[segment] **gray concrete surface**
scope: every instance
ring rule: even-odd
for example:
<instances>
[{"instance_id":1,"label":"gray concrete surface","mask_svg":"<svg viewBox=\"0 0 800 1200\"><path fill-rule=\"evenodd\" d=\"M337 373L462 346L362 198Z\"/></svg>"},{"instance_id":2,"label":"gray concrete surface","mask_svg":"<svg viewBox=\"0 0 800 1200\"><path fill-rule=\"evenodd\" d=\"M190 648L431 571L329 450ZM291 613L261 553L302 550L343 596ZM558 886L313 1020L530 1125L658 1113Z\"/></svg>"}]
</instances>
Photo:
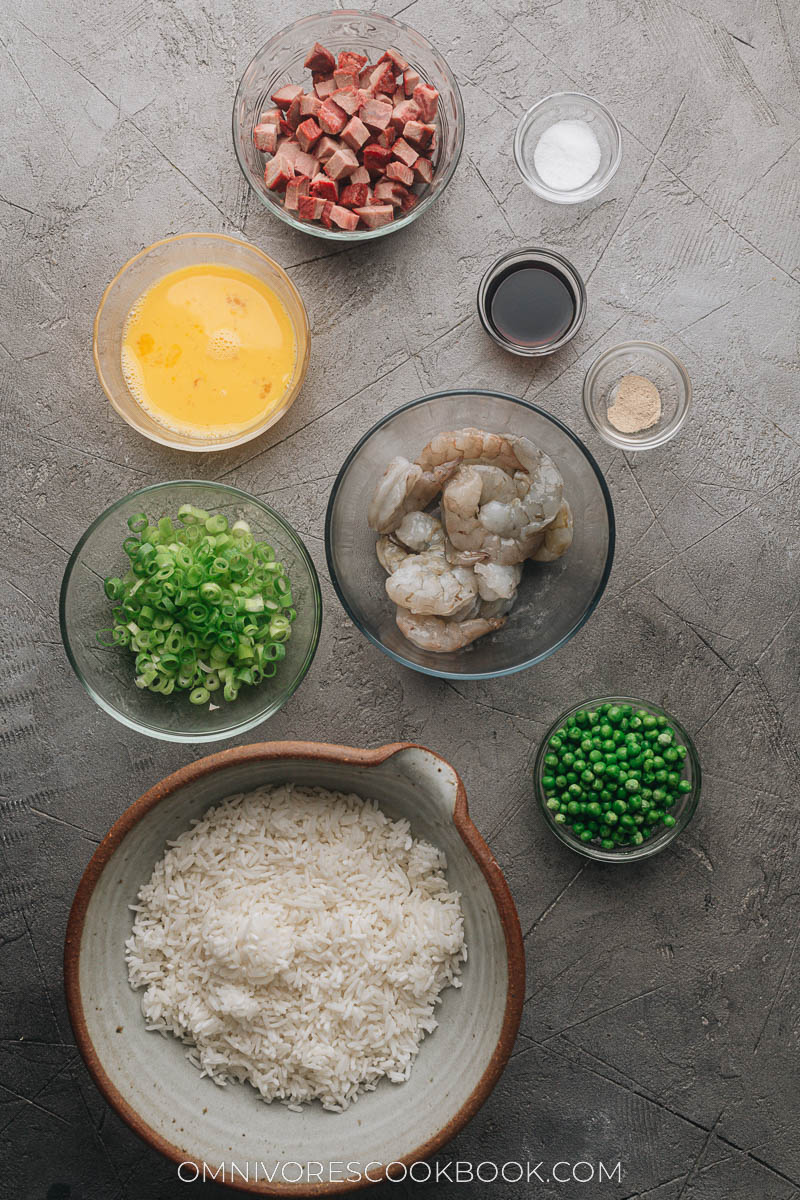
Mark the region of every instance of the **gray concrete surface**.
<instances>
[{"instance_id":1,"label":"gray concrete surface","mask_svg":"<svg viewBox=\"0 0 800 1200\"><path fill-rule=\"evenodd\" d=\"M303 688L261 735L373 744L410 737L443 753L464 775L474 816L508 875L526 935L529 989L516 1053L490 1101L450 1149L452 1158L624 1161L623 1185L444 1185L444 1195L647 1197L651 1200L789 1200L800 1195L798 1020L800 877L798 850L798 581L800 245L800 8L790 0L547 0L416 0L392 7L443 49L461 84L469 122L464 157L446 197L412 230L380 243L345 252L281 227L249 197L230 148L229 112L238 75L258 45L291 16L317 10L316 0L281 9L273 0L5 0L0 17L2 292L0 296L0 402L6 503L2 526L0 993L0 1141L7 1200L159 1200L181 1194L173 1168L141 1144L100 1100L74 1048L61 990L61 942L73 889L98 840L128 802L194 754L130 734L96 709L71 673L59 642L56 598L67 555L88 523L117 496L149 482L197 471L263 495L301 530L320 568L326 608L321 648ZM451 686L402 671L368 645L345 619L326 577L322 537L327 490L348 448L382 414L429 389L474 383L531 397L574 427L598 457L612 489L619 526L618 554L607 595L584 631L545 665L507 681ZM299 403L270 435L236 452L190 461L142 440L110 411L92 370L91 323L103 286L127 257L157 237L197 228L231 232L253 241L290 270L313 320L312 365ZM531 803L528 758L549 721L570 701L611 689L661 700L695 733L706 777L698 818L670 853L631 871L588 866L555 843ZM482 333L473 308L477 279L497 253L533 241L567 252L588 280L589 314L580 335L565 353L534 367L506 356ZM509 147L516 118L536 98L557 89L588 90L610 105L624 127L624 163L607 194L579 208L547 207L517 180ZM583 372L601 348L637 335L665 342L687 363L696 404L682 435L663 451L635 456L611 451L588 428L579 402Z\"/></svg>"}]
</instances>

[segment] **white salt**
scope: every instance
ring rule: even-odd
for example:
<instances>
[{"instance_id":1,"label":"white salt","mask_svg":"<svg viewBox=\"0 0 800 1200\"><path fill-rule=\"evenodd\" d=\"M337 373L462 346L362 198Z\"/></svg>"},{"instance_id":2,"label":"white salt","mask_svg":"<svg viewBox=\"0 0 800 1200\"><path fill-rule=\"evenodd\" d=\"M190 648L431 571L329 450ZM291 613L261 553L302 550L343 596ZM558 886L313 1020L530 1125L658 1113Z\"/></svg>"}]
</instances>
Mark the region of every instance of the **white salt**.
<instances>
[{"instance_id":1,"label":"white salt","mask_svg":"<svg viewBox=\"0 0 800 1200\"><path fill-rule=\"evenodd\" d=\"M550 188L556 191L570 191L580 188L590 180L600 166L601 150L597 138L587 123L581 120L573 119L556 122L540 136L534 152L534 165L542 181Z\"/></svg>"}]
</instances>

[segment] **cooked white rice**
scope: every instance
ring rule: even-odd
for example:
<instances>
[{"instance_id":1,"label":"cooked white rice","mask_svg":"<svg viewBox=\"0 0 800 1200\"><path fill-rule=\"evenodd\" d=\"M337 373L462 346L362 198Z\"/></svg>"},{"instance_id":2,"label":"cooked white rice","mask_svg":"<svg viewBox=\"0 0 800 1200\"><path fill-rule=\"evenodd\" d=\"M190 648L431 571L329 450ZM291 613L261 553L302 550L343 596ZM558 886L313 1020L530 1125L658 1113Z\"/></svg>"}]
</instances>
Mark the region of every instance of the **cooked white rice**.
<instances>
[{"instance_id":1,"label":"cooked white rice","mask_svg":"<svg viewBox=\"0 0 800 1200\"><path fill-rule=\"evenodd\" d=\"M372 801L321 789L283 786L232 797L211 809L171 845L140 892L132 934L125 947L131 985L144 990L142 1007L148 1028L175 1035L191 1046L187 1057L216 1082L249 1081L266 1101L278 1099L294 1108L318 1098L325 1108L338 1112L384 1077L397 1084L408 1078L422 1037L437 1027L434 1011L445 986L460 986L459 973L466 956L460 895L448 889L445 854L426 842L412 838L407 820L390 821Z\"/></svg>"}]
</instances>

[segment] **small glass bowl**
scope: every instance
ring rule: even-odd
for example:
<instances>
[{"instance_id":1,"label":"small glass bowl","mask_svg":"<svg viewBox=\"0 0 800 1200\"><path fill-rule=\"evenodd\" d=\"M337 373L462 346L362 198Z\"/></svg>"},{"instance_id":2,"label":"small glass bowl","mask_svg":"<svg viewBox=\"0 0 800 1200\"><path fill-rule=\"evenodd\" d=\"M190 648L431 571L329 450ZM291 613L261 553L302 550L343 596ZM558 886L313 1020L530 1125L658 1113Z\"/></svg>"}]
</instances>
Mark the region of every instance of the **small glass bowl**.
<instances>
[{"instance_id":1,"label":"small glass bowl","mask_svg":"<svg viewBox=\"0 0 800 1200\"><path fill-rule=\"evenodd\" d=\"M516 128L513 147L515 161L525 183L540 197L557 204L575 204L591 199L604 190L618 169L622 154L622 143L620 127L610 111L599 101L583 93L563 92L549 95L538 102L524 113ZM589 125L598 141L601 152L601 161L593 176L581 187L566 191L551 188L541 177L535 167L534 154L540 138L549 127L562 120L580 120Z\"/></svg>"},{"instance_id":2,"label":"small glass bowl","mask_svg":"<svg viewBox=\"0 0 800 1200\"><path fill-rule=\"evenodd\" d=\"M300 537L282 517L259 499L224 484L194 481L173 481L143 488L115 502L88 527L69 559L62 583L59 612L61 635L67 656L81 683L98 706L130 729L157 739L178 742L208 742L233 737L260 724L279 711L304 679L316 652L321 629L322 601L316 569ZM288 570L296 614L285 655L275 676L255 686L243 686L234 702L213 699L218 708L192 704L186 691L167 696L136 688L133 656L129 648L98 645L97 632L110 626L112 605L104 592L103 579L124 569L127 561L122 542L129 533L127 518L142 512L156 520L165 515L174 519L181 505L188 504L248 522L257 540L267 541Z\"/></svg>"},{"instance_id":3,"label":"small glass bowl","mask_svg":"<svg viewBox=\"0 0 800 1200\"><path fill-rule=\"evenodd\" d=\"M282 418L292 405L302 386L308 366L310 350L310 329L303 301L290 278L280 266L256 247L225 235L210 233L187 233L161 240L142 250L125 264L111 281L103 294L94 323L93 354L98 378L113 408L136 431L155 442L175 449L198 452L218 451L241 445L260 435ZM198 264L221 264L250 273L272 289L286 309L295 335L297 350L292 378L278 406L246 428L228 436L207 436L177 432L155 420L133 396L124 378L121 357L123 336L130 309L143 294L167 273Z\"/></svg>"},{"instance_id":4,"label":"small glass bowl","mask_svg":"<svg viewBox=\"0 0 800 1200\"><path fill-rule=\"evenodd\" d=\"M557 252L542 248L528 248L518 251L514 251L502 256L489 267L480 282L477 299L478 313L484 329L497 344L512 353L526 357L536 357L549 355L560 349L573 338L583 324L587 309L587 297L584 283L579 273L570 261ZM558 275L563 277L571 291L575 306L575 315L569 327L560 338L538 345L524 345L506 338L492 322L489 309L489 296L494 282L511 267L544 266L553 268Z\"/></svg>"},{"instance_id":5,"label":"small glass bowl","mask_svg":"<svg viewBox=\"0 0 800 1200\"><path fill-rule=\"evenodd\" d=\"M384 237L408 226L426 211L444 191L456 170L463 146L465 130L464 108L457 81L443 57L425 37L400 21L377 13L346 8L302 18L279 32L259 49L242 75L234 103L232 118L233 145L243 175L263 205L274 215L293 228L324 239L342 243L356 243ZM410 212L375 230L346 231L326 228L319 222L299 220L264 183L265 155L254 147L253 132L263 110L273 107L270 97L281 86L310 80L310 73L302 64L316 40L335 53L351 48L364 52L373 61L390 46L396 48L425 81L439 90L437 146L432 180Z\"/></svg>"},{"instance_id":6,"label":"small glass bowl","mask_svg":"<svg viewBox=\"0 0 800 1200\"><path fill-rule=\"evenodd\" d=\"M548 730L538 748L533 770L534 787L539 805L551 830L561 842L580 855L597 861L613 863L629 863L651 857L664 849L685 829L695 812L701 795L701 767L694 743L679 721L659 706L633 697L605 696L576 704L561 714ZM664 716L687 751L682 767L682 776L692 784L692 790L684 794L670 810L677 822L671 828L663 827L639 846L622 846L612 851L608 851L593 843L582 842L569 828L556 822L552 813L547 807L542 781L544 762L550 740L565 721L581 709L592 709L602 704L630 705L635 709L643 709L656 716Z\"/></svg>"},{"instance_id":7,"label":"small glass bowl","mask_svg":"<svg viewBox=\"0 0 800 1200\"><path fill-rule=\"evenodd\" d=\"M614 346L602 353L589 368L583 384L583 402L587 417L603 439L613 446L626 450L642 450L655 448L668 442L680 429L688 413L692 396L691 382L684 366L670 351L654 343L643 341L632 341ZM661 417L656 424L638 433L623 433L612 425L608 417L608 406L614 402L617 384L622 377L633 372L652 381L660 392L662 406Z\"/></svg>"}]
</instances>

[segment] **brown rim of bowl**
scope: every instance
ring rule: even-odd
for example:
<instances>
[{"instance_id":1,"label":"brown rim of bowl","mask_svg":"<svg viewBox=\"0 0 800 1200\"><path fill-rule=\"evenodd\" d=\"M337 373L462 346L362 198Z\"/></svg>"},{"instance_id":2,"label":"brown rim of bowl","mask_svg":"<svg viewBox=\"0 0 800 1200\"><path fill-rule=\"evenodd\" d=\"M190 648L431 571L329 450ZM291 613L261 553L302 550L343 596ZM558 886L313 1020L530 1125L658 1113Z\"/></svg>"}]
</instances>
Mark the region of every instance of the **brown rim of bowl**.
<instances>
[{"instance_id":1,"label":"brown rim of bowl","mask_svg":"<svg viewBox=\"0 0 800 1200\"><path fill-rule=\"evenodd\" d=\"M352 1191L378 1183L394 1174L387 1167L407 1166L430 1157L459 1132L486 1101L507 1064L520 1025L525 987L525 953L518 914L507 882L492 853L469 816L466 791L458 773L441 756L415 743L400 742L369 749L322 743L289 741L260 743L228 749L195 761L171 774L142 795L122 815L104 837L82 875L68 918L64 952L64 979L67 1007L76 1042L88 1069L103 1097L140 1138L173 1162L204 1166L154 1131L127 1102L108 1078L88 1034L79 985L79 959L85 916L97 881L126 834L160 801L187 783L237 762L303 758L376 767L407 748L424 750L453 770L458 785L452 821L489 884L503 929L508 959L508 991L501 1033L487 1068L470 1096L452 1119L412 1153L383 1167L373 1178L350 1182L283 1183L223 1181L229 1188L264 1195L291 1196L319 1196Z\"/></svg>"}]
</instances>

